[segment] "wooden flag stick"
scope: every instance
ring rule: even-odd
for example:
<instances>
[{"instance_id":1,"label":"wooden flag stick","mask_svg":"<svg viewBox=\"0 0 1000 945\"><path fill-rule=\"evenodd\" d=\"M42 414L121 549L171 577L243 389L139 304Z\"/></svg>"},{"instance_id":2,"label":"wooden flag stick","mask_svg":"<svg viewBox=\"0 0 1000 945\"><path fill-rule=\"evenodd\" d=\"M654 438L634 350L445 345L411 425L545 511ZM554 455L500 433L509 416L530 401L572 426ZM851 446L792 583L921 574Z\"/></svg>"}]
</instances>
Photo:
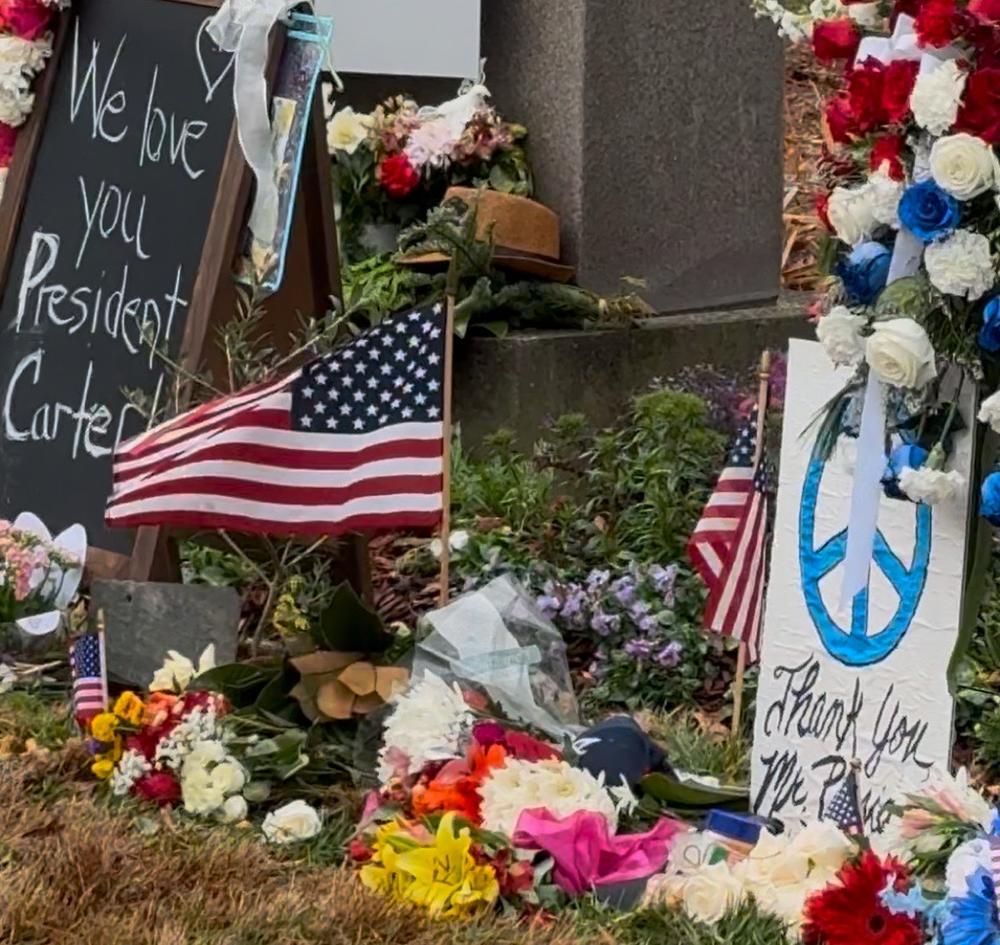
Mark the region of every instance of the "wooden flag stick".
<instances>
[{"instance_id":1,"label":"wooden flag stick","mask_svg":"<svg viewBox=\"0 0 1000 945\"><path fill-rule=\"evenodd\" d=\"M759 373L757 432L756 445L753 467L755 472L763 459L766 418L769 396L771 368L771 353L765 349L761 358ZM734 738L740 734L742 720L746 669L748 656L748 647L746 642L741 640L739 644L736 678L734 683L732 733Z\"/></svg>"},{"instance_id":2,"label":"wooden flag stick","mask_svg":"<svg viewBox=\"0 0 1000 945\"><path fill-rule=\"evenodd\" d=\"M456 299L454 292L449 290L447 302L443 399L442 516L440 531L441 550L440 565L440 590L439 601L441 607L449 603L450 565L450 534L451 518L450 513L453 377L454 343L454 330Z\"/></svg>"}]
</instances>

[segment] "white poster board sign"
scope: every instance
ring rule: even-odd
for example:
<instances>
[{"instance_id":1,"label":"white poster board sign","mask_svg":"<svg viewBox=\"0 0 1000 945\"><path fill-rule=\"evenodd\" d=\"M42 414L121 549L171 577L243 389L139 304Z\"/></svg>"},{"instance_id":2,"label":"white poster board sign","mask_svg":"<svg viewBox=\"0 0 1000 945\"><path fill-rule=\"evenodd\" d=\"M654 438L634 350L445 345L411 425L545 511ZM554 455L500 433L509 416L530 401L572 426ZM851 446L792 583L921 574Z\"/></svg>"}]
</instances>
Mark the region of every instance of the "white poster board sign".
<instances>
[{"instance_id":1,"label":"white poster board sign","mask_svg":"<svg viewBox=\"0 0 1000 945\"><path fill-rule=\"evenodd\" d=\"M868 593L841 611L840 592L852 480L849 472L832 459L825 464L814 453L817 415L849 378L849 372L834 370L820 343L791 341L774 540L767 596L752 764L752 800L759 814L789 821L816 819L835 795L853 759L861 760L860 795L868 829L879 830L885 823L884 803L923 783L933 766L950 766L953 707L946 680L947 667L957 640L964 579L968 493L934 508L883 498ZM956 437L950 464L970 482L972 438L967 432ZM973 408L971 393L960 408L968 426Z\"/></svg>"},{"instance_id":2,"label":"white poster board sign","mask_svg":"<svg viewBox=\"0 0 1000 945\"><path fill-rule=\"evenodd\" d=\"M318 14L332 17L334 24L331 51L333 69L338 72L412 76L448 77L477 79L480 69L480 0L327 0L316 0Z\"/></svg>"}]
</instances>

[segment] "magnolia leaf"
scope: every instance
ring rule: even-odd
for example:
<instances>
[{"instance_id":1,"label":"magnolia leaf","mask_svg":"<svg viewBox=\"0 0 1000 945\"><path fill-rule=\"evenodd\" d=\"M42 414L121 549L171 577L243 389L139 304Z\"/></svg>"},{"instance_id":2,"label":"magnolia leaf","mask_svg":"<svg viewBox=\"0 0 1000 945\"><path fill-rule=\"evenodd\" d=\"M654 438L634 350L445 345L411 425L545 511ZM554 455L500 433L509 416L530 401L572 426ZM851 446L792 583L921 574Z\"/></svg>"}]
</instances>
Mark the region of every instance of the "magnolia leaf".
<instances>
[{"instance_id":1,"label":"magnolia leaf","mask_svg":"<svg viewBox=\"0 0 1000 945\"><path fill-rule=\"evenodd\" d=\"M747 811L749 806L749 789L738 787L712 787L678 780L661 773L652 773L641 780L641 787L643 792L666 806L683 810L718 808L737 811Z\"/></svg>"},{"instance_id":2,"label":"magnolia leaf","mask_svg":"<svg viewBox=\"0 0 1000 945\"><path fill-rule=\"evenodd\" d=\"M388 649L394 641L393 636L386 630L380 617L363 603L350 585L345 582L337 588L330 604L314 624L311 632L318 645L324 650L345 653L380 653Z\"/></svg>"},{"instance_id":3,"label":"magnolia leaf","mask_svg":"<svg viewBox=\"0 0 1000 945\"><path fill-rule=\"evenodd\" d=\"M923 276L917 275L898 280L887 286L880 295L875 306L876 316L880 318L907 317L920 321L929 315L933 308L933 300L929 284Z\"/></svg>"},{"instance_id":4,"label":"magnolia leaf","mask_svg":"<svg viewBox=\"0 0 1000 945\"><path fill-rule=\"evenodd\" d=\"M192 689L221 693L237 708L243 708L253 705L263 690L273 681L281 678L283 667L282 660L259 664L241 663L225 664L201 674L192 682Z\"/></svg>"},{"instance_id":5,"label":"magnolia leaf","mask_svg":"<svg viewBox=\"0 0 1000 945\"><path fill-rule=\"evenodd\" d=\"M268 800L271 793L271 784L267 781L250 781L244 788L242 794L249 803L262 803Z\"/></svg>"}]
</instances>

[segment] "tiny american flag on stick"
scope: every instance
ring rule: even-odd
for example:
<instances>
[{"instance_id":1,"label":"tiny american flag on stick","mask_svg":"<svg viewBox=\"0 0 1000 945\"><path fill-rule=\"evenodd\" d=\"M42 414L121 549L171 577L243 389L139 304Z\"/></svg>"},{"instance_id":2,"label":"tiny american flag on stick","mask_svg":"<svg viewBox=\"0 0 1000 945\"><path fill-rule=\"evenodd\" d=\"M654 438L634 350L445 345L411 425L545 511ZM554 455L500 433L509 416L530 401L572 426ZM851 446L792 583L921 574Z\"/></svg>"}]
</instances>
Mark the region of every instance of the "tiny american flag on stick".
<instances>
[{"instance_id":1,"label":"tiny american flag on stick","mask_svg":"<svg viewBox=\"0 0 1000 945\"><path fill-rule=\"evenodd\" d=\"M768 521L768 484L765 458L758 446L759 407L755 406L737 437L716 487L688 544L689 557L710 590L703 622L707 630L738 639L746 644L750 662L757 661L765 580L766 540Z\"/></svg>"},{"instance_id":2,"label":"tiny american flag on stick","mask_svg":"<svg viewBox=\"0 0 1000 945\"><path fill-rule=\"evenodd\" d=\"M863 817L859 799L858 768L857 764L852 764L850 771L841 783L838 791L824 813L826 819L834 823L842 830L850 836L862 836L864 831Z\"/></svg>"},{"instance_id":3,"label":"tiny american flag on stick","mask_svg":"<svg viewBox=\"0 0 1000 945\"><path fill-rule=\"evenodd\" d=\"M113 490L105 516L109 526L132 527L147 525L223 529L256 533L325 535L355 530L435 526L442 516L446 311L440 304L392 317L288 377L200 406L123 445L115 456Z\"/></svg>"},{"instance_id":4,"label":"tiny american flag on stick","mask_svg":"<svg viewBox=\"0 0 1000 945\"><path fill-rule=\"evenodd\" d=\"M76 638L70 645L70 660L73 685L73 697L74 717L78 725L84 730L92 718L106 709L109 697L106 674L105 649L103 633L93 633Z\"/></svg>"}]
</instances>

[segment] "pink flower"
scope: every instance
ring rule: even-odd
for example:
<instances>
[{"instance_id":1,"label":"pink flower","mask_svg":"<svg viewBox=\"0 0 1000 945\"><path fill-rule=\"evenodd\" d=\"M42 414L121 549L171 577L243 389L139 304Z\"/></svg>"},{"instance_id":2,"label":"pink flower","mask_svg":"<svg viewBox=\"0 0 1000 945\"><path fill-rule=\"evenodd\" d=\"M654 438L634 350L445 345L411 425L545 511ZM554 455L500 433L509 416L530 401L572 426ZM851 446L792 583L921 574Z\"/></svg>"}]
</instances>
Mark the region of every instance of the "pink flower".
<instances>
[{"instance_id":1,"label":"pink flower","mask_svg":"<svg viewBox=\"0 0 1000 945\"><path fill-rule=\"evenodd\" d=\"M34 40L40 37L48 28L53 15L53 8L37 0L0 0L0 23L5 29L21 39Z\"/></svg>"}]
</instances>

